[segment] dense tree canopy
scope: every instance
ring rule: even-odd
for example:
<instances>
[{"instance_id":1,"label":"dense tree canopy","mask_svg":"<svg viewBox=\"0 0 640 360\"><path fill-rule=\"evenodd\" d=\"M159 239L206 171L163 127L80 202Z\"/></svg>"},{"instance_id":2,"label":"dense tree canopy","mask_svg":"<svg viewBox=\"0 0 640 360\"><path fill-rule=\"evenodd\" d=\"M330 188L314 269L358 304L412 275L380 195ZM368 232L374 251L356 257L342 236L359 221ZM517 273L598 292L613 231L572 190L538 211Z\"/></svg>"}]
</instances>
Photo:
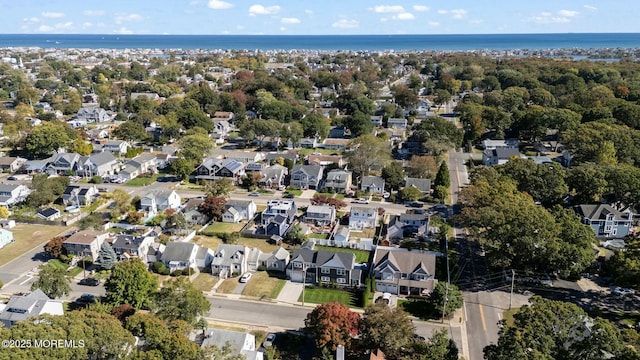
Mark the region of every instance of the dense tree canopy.
<instances>
[{"instance_id":1,"label":"dense tree canopy","mask_svg":"<svg viewBox=\"0 0 640 360\"><path fill-rule=\"evenodd\" d=\"M67 275L66 269L63 267L58 267L46 264L39 267L38 278L31 285L32 290L40 289L48 296L51 298L59 298L67 295L71 292L70 281Z\"/></svg>"},{"instance_id":2,"label":"dense tree canopy","mask_svg":"<svg viewBox=\"0 0 640 360\"><path fill-rule=\"evenodd\" d=\"M114 305L127 304L132 306L136 309L149 306L158 287L158 282L155 276L147 270L146 264L139 260L119 261L113 268L110 276L105 284L107 300Z\"/></svg>"},{"instance_id":3,"label":"dense tree canopy","mask_svg":"<svg viewBox=\"0 0 640 360\"><path fill-rule=\"evenodd\" d=\"M342 345L349 347L352 339L358 332L359 315L351 310L345 305L338 302L329 302L318 306L311 312L307 316L305 320L305 327L308 332L313 335L316 346L319 348L327 347L332 350L336 349L337 345Z\"/></svg>"}]
</instances>

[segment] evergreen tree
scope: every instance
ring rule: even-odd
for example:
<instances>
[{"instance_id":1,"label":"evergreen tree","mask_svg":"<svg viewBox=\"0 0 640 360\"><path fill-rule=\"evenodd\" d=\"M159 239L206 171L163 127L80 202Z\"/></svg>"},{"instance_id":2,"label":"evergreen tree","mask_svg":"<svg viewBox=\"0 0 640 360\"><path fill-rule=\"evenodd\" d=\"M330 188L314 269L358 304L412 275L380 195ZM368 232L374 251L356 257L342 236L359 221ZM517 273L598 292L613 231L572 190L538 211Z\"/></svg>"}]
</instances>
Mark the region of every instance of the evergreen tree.
<instances>
[{"instance_id":1,"label":"evergreen tree","mask_svg":"<svg viewBox=\"0 0 640 360\"><path fill-rule=\"evenodd\" d=\"M115 252L110 244L105 241L102 245L95 263L101 268L108 270L112 269L117 262L118 261L117 256Z\"/></svg>"},{"instance_id":2,"label":"evergreen tree","mask_svg":"<svg viewBox=\"0 0 640 360\"><path fill-rule=\"evenodd\" d=\"M443 186L447 188L451 187L450 186L450 175L448 167L446 161L442 161L442 162L437 173L434 181L434 185L435 187L439 186Z\"/></svg>"}]
</instances>

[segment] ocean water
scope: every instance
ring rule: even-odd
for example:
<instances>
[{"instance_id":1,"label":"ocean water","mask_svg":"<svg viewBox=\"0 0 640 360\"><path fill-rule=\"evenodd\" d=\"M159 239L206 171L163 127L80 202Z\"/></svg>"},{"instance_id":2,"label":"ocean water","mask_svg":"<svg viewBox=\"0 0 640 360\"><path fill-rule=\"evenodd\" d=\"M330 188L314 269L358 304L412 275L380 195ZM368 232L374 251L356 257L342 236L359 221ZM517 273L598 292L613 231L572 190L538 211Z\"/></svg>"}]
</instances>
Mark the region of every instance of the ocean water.
<instances>
[{"instance_id":1,"label":"ocean water","mask_svg":"<svg viewBox=\"0 0 640 360\"><path fill-rule=\"evenodd\" d=\"M137 49L189 49L280 50L395 50L400 51L415 50L419 51L440 50L479 50L483 49L494 50L525 49L530 50L557 49L640 48L640 33L569 33L567 34L498 34L476 35L321 35L314 36L304 35L295 36L277 35L106 35L50 34L0 34L0 47L82 48Z\"/></svg>"}]
</instances>

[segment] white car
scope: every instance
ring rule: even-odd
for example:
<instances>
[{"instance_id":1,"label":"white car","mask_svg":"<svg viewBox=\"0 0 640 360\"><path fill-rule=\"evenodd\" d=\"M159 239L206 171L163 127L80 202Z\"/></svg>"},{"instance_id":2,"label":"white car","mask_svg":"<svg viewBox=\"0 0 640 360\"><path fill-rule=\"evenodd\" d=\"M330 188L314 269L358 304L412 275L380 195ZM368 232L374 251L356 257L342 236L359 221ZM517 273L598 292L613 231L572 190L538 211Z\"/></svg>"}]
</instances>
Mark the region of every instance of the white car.
<instances>
[{"instance_id":1,"label":"white car","mask_svg":"<svg viewBox=\"0 0 640 360\"><path fill-rule=\"evenodd\" d=\"M617 295L625 296L628 295L634 295L635 293L636 292L632 289L627 288L615 287L612 292Z\"/></svg>"},{"instance_id":2,"label":"white car","mask_svg":"<svg viewBox=\"0 0 640 360\"><path fill-rule=\"evenodd\" d=\"M266 337L262 345L266 348L272 346L274 341L275 341L276 335L275 333L269 333Z\"/></svg>"},{"instance_id":3,"label":"white car","mask_svg":"<svg viewBox=\"0 0 640 360\"><path fill-rule=\"evenodd\" d=\"M353 201L353 203L360 204L368 204L369 202L369 201L363 198L358 198Z\"/></svg>"},{"instance_id":4,"label":"white car","mask_svg":"<svg viewBox=\"0 0 640 360\"><path fill-rule=\"evenodd\" d=\"M239 281L242 283L246 283L251 279L252 275L251 273L245 273L240 279Z\"/></svg>"}]
</instances>

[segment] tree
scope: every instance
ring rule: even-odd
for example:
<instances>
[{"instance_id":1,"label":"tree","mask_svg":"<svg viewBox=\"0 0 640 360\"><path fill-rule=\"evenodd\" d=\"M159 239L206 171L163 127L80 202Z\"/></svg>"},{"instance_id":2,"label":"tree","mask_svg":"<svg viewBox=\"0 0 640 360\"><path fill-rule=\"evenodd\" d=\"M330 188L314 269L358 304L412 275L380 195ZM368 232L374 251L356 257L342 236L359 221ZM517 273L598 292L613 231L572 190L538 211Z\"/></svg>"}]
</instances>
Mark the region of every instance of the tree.
<instances>
[{"instance_id":1,"label":"tree","mask_svg":"<svg viewBox=\"0 0 640 360\"><path fill-rule=\"evenodd\" d=\"M228 195L228 193L234 189L234 185L232 180L227 178L223 178L218 180L210 181L205 184L205 193L209 196L224 196Z\"/></svg>"},{"instance_id":2,"label":"tree","mask_svg":"<svg viewBox=\"0 0 640 360\"><path fill-rule=\"evenodd\" d=\"M208 153L213 147L213 141L205 134L201 134L198 133L185 136L179 140L179 143L182 147L180 151L180 157L185 159L192 164L196 163L200 163L207 152Z\"/></svg>"},{"instance_id":3,"label":"tree","mask_svg":"<svg viewBox=\"0 0 640 360\"><path fill-rule=\"evenodd\" d=\"M276 120L255 119L246 122L241 125L240 130L240 134L244 139L249 140L254 138L259 141L259 147L262 147L266 138L272 138L278 136L281 132L282 127L282 123Z\"/></svg>"},{"instance_id":4,"label":"tree","mask_svg":"<svg viewBox=\"0 0 640 360\"><path fill-rule=\"evenodd\" d=\"M404 108L414 106L418 103L418 97L415 91L409 88L405 85L397 85L392 90L394 97L395 101L399 106Z\"/></svg>"},{"instance_id":5,"label":"tree","mask_svg":"<svg viewBox=\"0 0 640 360\"><path fill-rule=\"evenodd\" d=\"M413 135L416 140L422 143L423 147L434 156L439 156L452 147L459 147L462 143L463 137L464 135L461 129L457 128L452 122L446 119L438 117L424 119L416 128Z\"/></svg>"},{"instance_id":6,"label":"tree","mask_svg":"<svg viewBox=\"0 0 640 360\"><path fill-rule=\"evenodd\" d=\"M0 206L0 219L4 219L8 218L9 214L9 210L4 206Z\"/></svg>"},{"instance_id":7,"label":"tree","mask_svg":"<svg viewBox=\"0 0 640 360\"><path fill-rule=\"evenodd\" d=\"M172 161L170 166L173 173L179 178L183 180L188 180L189 176L194 170L194 166L192 162L180 156L179 158Z\"/></svg>"},{"instance_id":8,"label":"tree","mask_svg":"<svg viewBox=\"0 0 640 360\"><path fill-rule=\"evenodd\" d=\"M451 186L450 181L450 175L448 167L446 161L442 161L435 178L434 182L434 186L443 186L447 188L447 189Z\"/></svg>"},{"instance_id":9,"label":"tree","mask_svg":"<svg viewBox=\"0 0 640 360\"><path fill-rule=\"evenodd\" d=\"M537 201L548 207L562 203L569 189L565 181L566 176L566 172L559 163L545 164L535 164L531 159L513 159L502 166L498 167L498 171L510 177L516 181L518 185L518 190L528 193Z\"/></svg>"},{"instance_id":10,"label":"tree","mask_svg":"<svg viewBox=\"0 0 640 360\"><path fill-rule=\"evenodd\" d=\"M435 174L438 169L437 162L433 156L421 156L413 155L409 161L408 165L406 170L407 176L415 178L428 178L433 179Z\"/></svg>"},{"instance_id":11,"label":"tree","mask_svg":"<svg viewBox=\"0 0 640 360\"><path fill-rule=\"evenodd\" d=\"M317 348L327 347L334 351L339 344L349 348L352 337L358 334L359 315L351 310L344 304L337 302L329 302L318 306L311 312L307 316L305 320L305 330L314 336L314 340Z\"/></svg>"},{"instance_id":12,"label":"tree","mask_svg":"<svg viewBox=\"0 0 640 360\"><path fill-rule=\"evenodd\" d=\"M127 213L131 208L131 195L126 192L125 190L121 189L115 189L111 194L111 198L113 201L114 205L111 211L112 218L118 218L123 215Z\"/></svg>"},{"instance_id":13,"label":"tree","mask_svg":"<svg viewBox=\"0 0 640 360\"><path fill-rule=\"evenodd\" d=\"M157 288L158 284L156 277L151 273L147 271L146 265L140 260L129 260L119 262L113 267L111 275L105 284L106 294L107 300L111 303L117 305L124 304L128 304L132 306L137 310L143 307L148 307Z\"/></svg>"},{"instance_id":14,"label":"tree","mask_svg":"<svg viewBox=\"0 0 640 360\"><path fill-rule=\"evenodd\" d=\"M529 300L530 304L522 307L514 316L513 324L509 325L503 320L501 321L498 342L484 348L484 358L488 360L535 359L599 360L607 357L615 358L627 358L621 356L628 353L624 344L619 330L610 322L601 318L592 319L581 309L577 306L568 302L554 301L535 296ZM637 354L629 359L638 359Z\"/></svg>"},{"instance_id":15,"label":"tree","mask_svg":"<svg viewBox=\"0 0 640 360\"><path fill-rule=\"evenodd\" d=\"M44 246L44 250L47 254L53 258L59 258L62 256L67 254L66 249L63 244L66 238L62 236L58 236L53 238L47 242Z\"/></svg>"},{"instance_id":16,"label":"tree","mask_svg":"<svg viewBox=\"0 0 640 360\"><path fill-rule=\"evenodd\" d=\"M144 126L141 122L132 120L128 120L119 126L113 131L113 135L118 138L127 141L143 141L147 139L147 133Z\"/></svg>"},{"instance_id":17,"label":"tree","mask_svg":"<svg viewBox=\"0 0 640 360\"><path fill-rule=\"evenodd\" d=\"M382 169L382 177L384 178L387 189L392 190L397 190L401 187L404 182L405 178L404 168L400 162L393 161L386 166Z\"/></svg>"},{"instance_id":18,"label":"tree","mask_svg":"<svg viewBox=\"0 0 640 360\"><path fill-rule=\"evenodd\" d=\"M41 266L38 274L38 278L31 286L31 291L38 289L42 290L45 294L51 298L57 298L68 295L71 292L70 281L67 275L65 268L57 267L47 264Z\"/></svg>"},{"instance_id":19,"label":"tree","mask_svg":"<svg viewBox=\"0 0 640 360\"><path fill-rule=\"evenodd\" d=\"M219 196L207 196L203 202L198 206L198 210L209 217L218 220L220 220L222 216L226 211L226 205L227 201L226 198Z\"/></svg>"},{"instance_id":20,"label":"tree","mask_svg":"<svg viewBox=\"0 0 640 360\"><path fill-rule=\"evenodd\" d=\"M81 138L77 138L70 143L68 147L68 151L78 153L78 154L86 156L91 154L93 150L93 146L88 142Z\"/></svg>"},{"instance_id":21,"label":"tree","mask_svg":"<svg viewBox=\"0 0 640 360\"><path fill-rule=\"evenodd\" d=\"M25 149L32 158L40 158L49 156L60 148L66 147L71 141L71 140L65 129L66 124L55 122L47 122L31 130L25 140Z\"/></svg>"},{"instance_id":22,"label":"tree","mask_svg":"<svg viewBox=\"0 0 640 360\"><path fill-rule=\"evenodd\" d=\"M402 309L397 307L392 309L388 306L384 304L376 304L367 306L360 321L360 335L361 343L364 349L371 351L378 349L382 350L386 356L392 359L398 359L403 357L409 355L409 346L414 340L413 336L415 328L407 315Z\"/></svg>"},{"instance_id":23,"label":"tree","mask_svg":"<svg viewBox=\"0 0 640 360\"><path fill-rule=\"evenodd\" d=\"M202 359L203 355L200 346L189 340L184 333L182 333L176 329L172 329L169 325L159 318L151 314L139 312L127 318L125 327L134 335L144 339L144 342L140 349L144 352L148 359L174 359L197 360Z\"/></svg>"},{"instance_id":24,"label":"tree","mask_svg":"<svg viewBox=\"0 0 640 360\"><path fill-rule=\"evenodd\" d=\"M442 89L438 89L435 91L434 102L437 106L438 104L438 110L440 110L440 107L450 101L452 97L448 90Z\"/></svg>"},{"instance_id":25,"label":"tree","mask_svg":"<svg viewBox=\"0 0 640 360\"><path fill-rule=\"evenodd\" d=\"M461 292L456 285L443 282L438 282L428 300L430 304L440 316L448 317L463 306L463 298Z\"/></svg>"},{"instance_id":26,"label":"tree","mask_svg":"<svg viewBox=\"0 0 640 360\"><path fill-rule=\"evenodd\" d=\"M166 321L181 320L185 321L193 326L200 316L204 315L211 307L210 303L199 289L195 288L188 278L184 277L180 277L172 280L166 281L156 296L157 315Z\"/></svg>"},{"instance_id":27,"label":"tree","mask_svg":"<svg viewBox=\"0 0 640 360\"><path fill-rule=\"evenodd\" d=\"M566 182L569 188L574 194L574 201L578 204L586 204L600 201L607 188L607 182L602 167L591 164L586 164L569 169Z\"/></svg>"},{"instance_id":28,"label":"tree","mask_svg":"<svg viewBox=\"0 0 640 360\"><path fill-rule=\"evenodd\" d=\"M366 176L372 167L383 167L387 161L389 161L391 157L389 148L387 143L372 135L364 135L351 141L349 147L354 150L347 153L346 156L353 171L360 176Z\"/></svg>"},{"instance_id":29,"label":"tree","mask_svg":"<svg viewBox=\"0 0 640 360\"><path fill-rule=\"evenodd\" d=\"M115 265L118 261L117 256L112 246L107 242L103 242L99 251L98 256L95 263L97 265L102 269L111 270Z\"/></svg>"},{"instance_id":30,"label":"tree","mask_svg":"<svg viewBox=\"0 0 640 360\"><path fill-rule=\"evenodd\" d=\"M398 194L400 199L404 201L415 201L421 198L423 195L422 191L412 186L408 186L401 189Z\"/></svg>"},{"instance_id":31,"label":"tree","mask_svg":"<svg viewBox=\"0 0 640 360\"><path fill-rule=\"evenodd\" d=\"M352 136L356 137L368 134L370 133L374 126L371 119L370 115L365 114L361 112L357 112L352 115L345 117L343 121L346 128L350 131Z\"/></svg>"},{"instance_id":32,"label":"tree","mask_svg":"<svg viewBox=\"0 0 640 360\"><path fill-rule=\"evenodd\" d=\"M300 120L303 128L303 136L312 138L314 137L325 138L328 136L330 128L330 124L328 120L319 114L309 114Z\"/></svg>"},{"instance_id":33,"label":"tree","mask_svg":"<svg viewBox=\"0 0 640 360\"><path fill-rule=\"evenodd\" d=\"M285 236L284 238L284 242L291 245L299 245L303 243L303 242L307 240L307 237L302 233L302 229L299 224L295 224L291 229Z\"/></svg>"}]
</instances>

